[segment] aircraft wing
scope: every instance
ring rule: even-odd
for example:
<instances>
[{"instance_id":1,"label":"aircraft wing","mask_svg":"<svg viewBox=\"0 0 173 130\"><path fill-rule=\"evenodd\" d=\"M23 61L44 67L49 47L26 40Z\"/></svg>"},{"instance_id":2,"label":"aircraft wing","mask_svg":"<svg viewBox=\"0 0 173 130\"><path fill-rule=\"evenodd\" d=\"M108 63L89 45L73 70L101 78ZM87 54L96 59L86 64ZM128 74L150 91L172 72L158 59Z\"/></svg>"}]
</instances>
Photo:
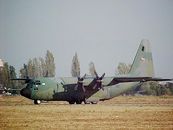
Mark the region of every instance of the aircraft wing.
<instances>
[{"instance_id":1,"label":"aircraft wing","mask_svg":"<svg viewBox=\"0 0 173 130\"><path fill-rule=\"evenodd\" d=\"M102 88L105 86L109 86L114 85L119 83L132 82L139 82L156 81L173 81L173 79L165 79L161 78L147 77L105 77L101 80L98 80L93 77L87 78L86 78L81 82L79 82L77 78L69 77L64 77L66 78L61 78L61 79L63 82L63 84L68 86L69 85L73 85L78 87L76 88L80 87L82 88L84 92L88 90L89 89L93 89L93 91L96 87L104 89Z\"/></svg>"},{"instance_id":2,"label":"aircraft wing","mask_svg":"<svg viewBox=\"0 0 173 130\"><path fill-rule=\"evenodd\" d=\"M104 79L103 77L103 82L104 86L108 86L113 85L120 83L127 82L139 82L154 81L173 81L173 79L168 79L153 77L105 77ZM78 81L77 78L69 77L64 77L60 79L62 80L64 84L77 84ZM88 78L84 79L84 85L87 86L91 87L95 85L95 79L93 78Z\"/></svg>"},{"instance_id":3,"label":"aircraft wing","mask_svg":"<svg viewBox=\"0 0 173 130\"><path fill-rule=\"evenodd\" d=\"M77 78L71 77L63 77L59 78L64 82L61 83L66 84L73 84L77 83Z\"/></svg>"},{"instance_id":4,"label":"aircraft wing","mask_svg":"<svg viewBox=\"0 0 173 130\"><path fill-rule=\"evenodd\" d=\"M66 85L71 84L77 84L78 80L76 77L63 77L59 78L64 82L62 83ZM92 82L93 82L94 78L85 78L84 81L84 85L87 86Z\"/></svg>"},{"instance_id":5,"label":"aircraft wing","mask_svg":"<svg viewBox=\"0 0 173 130\"><path fill-rule=\"evenodd\" d=\"M173 79L165 79L161 78L149 77L114 77L112 81L108 84L108 86L113 85L120 83L127 82L140 82L155 81L173 81Z\"/></svg>"}]
</instances>

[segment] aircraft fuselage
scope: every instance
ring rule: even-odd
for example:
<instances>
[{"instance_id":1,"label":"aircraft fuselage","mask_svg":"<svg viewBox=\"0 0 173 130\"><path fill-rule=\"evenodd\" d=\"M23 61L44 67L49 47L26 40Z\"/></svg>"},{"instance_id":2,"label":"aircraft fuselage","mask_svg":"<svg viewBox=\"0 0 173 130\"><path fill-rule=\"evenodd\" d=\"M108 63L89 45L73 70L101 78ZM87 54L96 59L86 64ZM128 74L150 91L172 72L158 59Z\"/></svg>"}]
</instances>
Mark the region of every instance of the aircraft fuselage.
<instances>
[{"instance_id":1,"label":"aircraft fuselage","mask_svg":"<svg viewBox=\"0 0 173 130\"><path fill-rule=\"evenodd\" d=\"M88 103L93 102L97 102L101 100L106 100L112 98L121 94L129 90L130 90L139 85L139 82L123 83L118 84L104 87L104 89L99 89L93 90L92 88L87 90L86 92L81 91L80 89L76 90L75 89L75 85L71 84L67 85L64 85L61 81L61 83L56 82L56 81L49 78L37 78L39 79L35 79L33 83L28 84L26 87L21 90L21 95L33 100L37 100L54 101L66 101L70 103L75 103L75 102L80 104L83 101Z\"/></svg>"}]
</instances>

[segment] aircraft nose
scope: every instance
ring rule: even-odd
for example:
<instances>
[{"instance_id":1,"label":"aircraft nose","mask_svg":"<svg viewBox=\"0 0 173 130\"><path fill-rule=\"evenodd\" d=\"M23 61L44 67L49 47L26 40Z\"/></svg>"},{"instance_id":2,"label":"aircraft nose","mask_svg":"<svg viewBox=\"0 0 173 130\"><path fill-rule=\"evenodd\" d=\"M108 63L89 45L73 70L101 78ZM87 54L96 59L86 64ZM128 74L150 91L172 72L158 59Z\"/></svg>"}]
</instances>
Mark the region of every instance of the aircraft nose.
<instances>
[{"instance_id":1,"label":"aircraft nose","mask_svg":"<svg viewBox=\"0 0 173 130\"><path fill-rule=\"evenodd\" d=\"M31 98L31 90L28 88L23 88L20 92L21 95L28 98Z\"/></svg>"}]
</instances>

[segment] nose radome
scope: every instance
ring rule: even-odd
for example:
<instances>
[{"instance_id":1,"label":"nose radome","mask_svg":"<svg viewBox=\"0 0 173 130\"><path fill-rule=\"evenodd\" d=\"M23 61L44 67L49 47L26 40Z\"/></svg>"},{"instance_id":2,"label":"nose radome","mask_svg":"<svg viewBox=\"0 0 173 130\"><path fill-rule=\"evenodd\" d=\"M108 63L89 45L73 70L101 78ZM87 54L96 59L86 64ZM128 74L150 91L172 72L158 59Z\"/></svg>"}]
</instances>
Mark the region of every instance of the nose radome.
<instances>
[{"instance_id":1,"label":"nose radome","mask_svg":"<svg viewBox=\"0 0 173 130\"><path fill-rule=\"evenodd\" d=\"M28 88L23 88L20 92L21 95L28 98L31 98L31 90Z\"/></svg>"}]
</instances>

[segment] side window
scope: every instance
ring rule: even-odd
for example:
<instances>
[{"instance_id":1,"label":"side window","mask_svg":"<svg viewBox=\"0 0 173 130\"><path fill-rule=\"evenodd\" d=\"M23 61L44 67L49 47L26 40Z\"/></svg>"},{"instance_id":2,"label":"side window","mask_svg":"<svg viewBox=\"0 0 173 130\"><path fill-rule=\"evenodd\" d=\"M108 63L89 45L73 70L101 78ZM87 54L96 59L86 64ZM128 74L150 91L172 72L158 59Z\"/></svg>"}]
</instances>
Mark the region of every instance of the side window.
<instances>
[{"instance_id":1,"label":"side window","mask_svg":"<svg viewBox=\"0 0 173 130\"><path fill-rule=\"evenodd\" d=\"M38 80L37 80L34 82L34 86L35 84L34 90L38 90L38 88L41 84L42 83Z\"/></svg>"},{"instance_id":2,"label":"side window","mask_svg":"<svg viewBox=\"0 0 173 130\"><path fill-rule=\"evenodd\" d=\"M145 49L143 45L142 47L142 51L144 52L144 48Z\"/></svg>"}]
</instances>

